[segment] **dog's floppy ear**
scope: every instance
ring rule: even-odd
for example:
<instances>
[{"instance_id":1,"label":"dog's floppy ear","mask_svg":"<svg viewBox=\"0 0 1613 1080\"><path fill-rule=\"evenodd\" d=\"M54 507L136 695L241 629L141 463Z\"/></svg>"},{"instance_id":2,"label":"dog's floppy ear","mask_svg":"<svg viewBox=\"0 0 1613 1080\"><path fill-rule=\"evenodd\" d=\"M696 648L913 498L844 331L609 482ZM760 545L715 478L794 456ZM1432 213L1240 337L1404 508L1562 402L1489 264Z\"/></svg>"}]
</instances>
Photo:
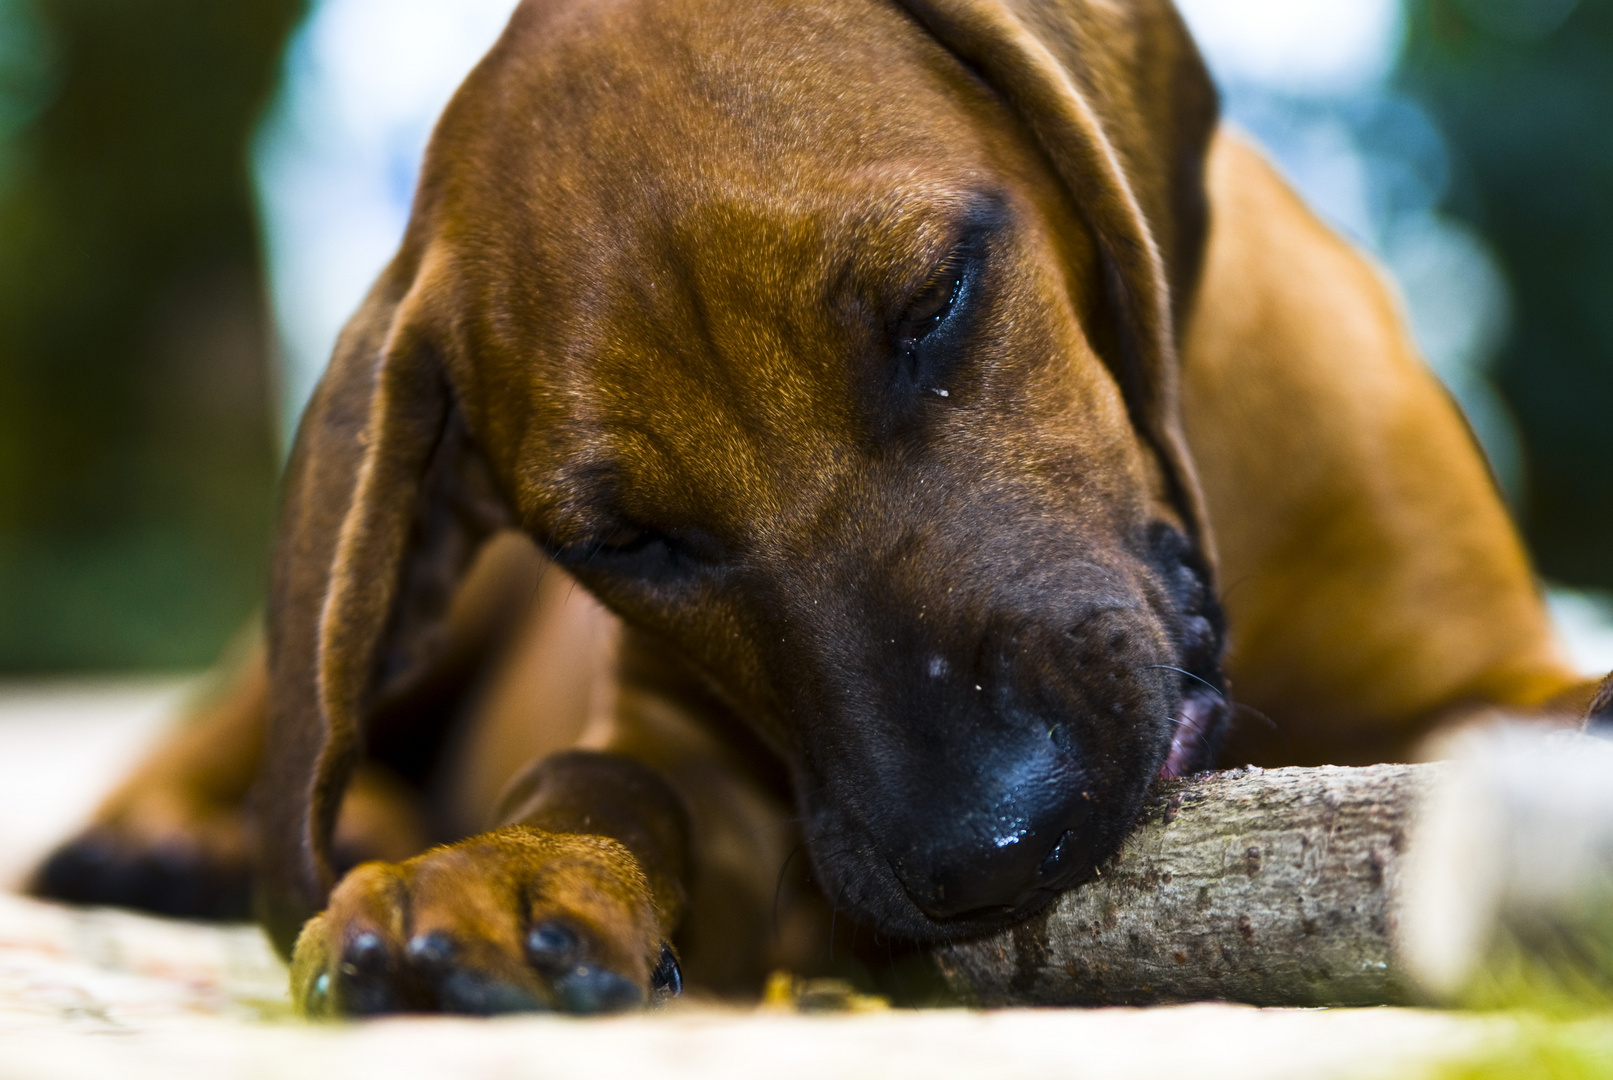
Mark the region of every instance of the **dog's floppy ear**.
<instances>
[{"instance_id":1,"label":"dog's floppy ear","mask_svg":"<svg viewBox=\"0 0 1613 1080\"><path fill-rule=\"evenodd\" d=\"M1169 0L898 0L936 38L977 73L1021 116L1094 232L1103 255L1112 304L1120 320L1123 356L1112 358L1136 424L1164 459L1178 507L1208 558L1213 556L1200 493L1179 420L1176 325L1195 287L1207 230L1207 203L1202 170L1218 113L1216 93L1194 44Z\"/></svg>"},{"instance_id":2,"label":"dog's floppy ear","mask_svg":"<svg viewBox=\"0 0 1613 1080\"><path fill-rule=\"evenodd\" d=\"M453 398L430 311L436 296L430 273L405 251L382 278L345 330L302 421L288 470L271 582L269 617L271 697L263 767L255 799L259 833L256 884L258 916L287 955L304 920L322 908L332 883L327 850L341 798L359 750L363 712L384 685L402 683L428 659L455 585L482 540L509 518Z\"/></svg>"}]
</instances>

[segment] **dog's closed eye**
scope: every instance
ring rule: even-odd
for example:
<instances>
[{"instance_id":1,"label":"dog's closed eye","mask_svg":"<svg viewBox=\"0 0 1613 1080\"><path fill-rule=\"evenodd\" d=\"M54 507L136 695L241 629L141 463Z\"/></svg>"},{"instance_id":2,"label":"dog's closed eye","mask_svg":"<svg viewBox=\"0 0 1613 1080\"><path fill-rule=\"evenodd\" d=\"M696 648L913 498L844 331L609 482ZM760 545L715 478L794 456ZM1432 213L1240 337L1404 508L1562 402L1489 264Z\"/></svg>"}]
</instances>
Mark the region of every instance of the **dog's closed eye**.
<instances>
[{"instance_id":1,"label":"dog's closed eye","mask_svg":"<svg viewBox=\"0 0 1613 1080\"><path fill-rule=\"evenodd\" d=\"M919 345L944 322L956 304L963 287L965 270L968 262L967 253L961 248L953 251L918 292L898 327L896 338L897 351L904 356L910 356Z\"/></svg>"},{"instance_id":2,"label":"dog's closed eye","mask_svg":"<svg viewBox=\"0 0 1613 1080\"><path fill-rule=\"evenodd\" d=\"M907 301L891 332L891 345L896 361L894 375L903 397L913 392L948 398L953 393L948 384L967 351L965 345L985 288L988 241L999 216L992 212L988 220L977 223L931 272Z\"/></svg>"},{"instance_id":3,"label":"dog's closed eye","mask_svg":"<svg viewBox=\"0 0 1613 1080\"><path fill-rule=\"evenodd\" d=\"M599 570L656 583L668 582L700 570L716 568L728 554L721 541L707 530L693 526L667 530L623 522L610 531L589 539L551 547L549 555L562 565L572 569Z\"/></svg>"}]
</instances>

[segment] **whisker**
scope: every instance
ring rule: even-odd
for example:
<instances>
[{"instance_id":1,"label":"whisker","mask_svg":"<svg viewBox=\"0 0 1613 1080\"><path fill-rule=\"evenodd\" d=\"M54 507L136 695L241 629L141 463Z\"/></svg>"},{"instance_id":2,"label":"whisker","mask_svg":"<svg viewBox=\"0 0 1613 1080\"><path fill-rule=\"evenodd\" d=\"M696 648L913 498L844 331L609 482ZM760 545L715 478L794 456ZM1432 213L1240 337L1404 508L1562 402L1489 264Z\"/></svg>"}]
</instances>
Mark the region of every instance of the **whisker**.
<instances>
[{"instance_id":1,"label":"whisker","mask_svg":"<svg viewBox=\"0 0 1613 1080\"><path fill-rule=\"evenodd\" d=\"M1260 720L1272 731L1279 734L1284 734L1281 726L1267 714L1260 710L1243 702L1239 702L1234 707L1235 714L1240 714L1248 713Z\"/></svg>"},{"instance_id":2,"label":"whisker","mask_svg":"<svg viewBox=\"0 0 1613 1080\"><path fill-rule=\"evenodd\" d=\"M753 836L764 834L776 829L806 825L810 823L810 818L805 815L795 815L778 818L772 821L757 824L748 829L748 835Z\"/></svg>"},{"instance_id":3,"label":"whisker","mask_svg":"<svg viewBox=\"0 0 1613 1080\"><path fill-rule=\"evenodd\" d=\"M1224 693L1214 685L1201 677L1183 669L1168 665L1154 664L1156 665L1145 665L1143 669L1150 669L1167 670L1181 674L1200 683L1209 689L1225 702L1226 698Z\"/></svg>"},{"instance_id":4,"label":"whisker","mask_svg":"<svg viewBox=\"0 0 1613 1080\"><path fill-rule=\"evenodd\" d=\"M794 847L783 862L777 877L772 907L772 928L775 939L779 936L780 928L779 906L781 897L783 884L789 867L799 853L806 849L806 842L803 840Z\"/></svg>"}]
</instances>

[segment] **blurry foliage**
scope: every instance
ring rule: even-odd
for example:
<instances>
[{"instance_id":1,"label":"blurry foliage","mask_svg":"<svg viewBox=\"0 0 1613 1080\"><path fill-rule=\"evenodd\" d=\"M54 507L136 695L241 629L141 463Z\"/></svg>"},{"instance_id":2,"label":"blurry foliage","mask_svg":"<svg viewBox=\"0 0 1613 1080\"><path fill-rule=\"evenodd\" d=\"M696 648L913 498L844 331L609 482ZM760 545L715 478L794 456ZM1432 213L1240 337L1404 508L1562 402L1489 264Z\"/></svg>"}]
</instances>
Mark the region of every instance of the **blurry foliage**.
<instances>
[{"instance_id":1,"label":"blurry foliage","mask_svg":"<svg viewBox=\"0 0 1613 1080\"><path fill-rule=\"evenodd\" d=\"M1613 160L1613 0L1408 0L1408 42L1400 69L1403 86L1430 107L1449 144L1454 169L1447 209L1485 234L1504 266L1513 299L1513 325L1496 371L1500 387L1522 430L1527 492L1522 523L1545 575L1575 585L1613 586Z\"/></svg>"},{"instance_id":2,"label":"blurry foliage","mask_svg":"<svg viewBox=\"0 0 1613 1080\"><path fill-rule=\"evenodd\" d=\"M248 166L249 136L272 90L284 41L303 11L301 0L0 0L0 672L201 665L208 662L261 596L276 469L265 294Z\"/></svg>"},{"instance_id":3,"label":"blurry foliage","mask_svg":"<svg viewBox=\"0 0 1613 1080\"><path fill-rule=\"evenodd\" d=\"M1516 1027L1505 1036L1486 1040L1488 1045L1470 1056L1418 1073L1434 1080L1603 1080L1613 1073L1613 1022L1606 1018L1569 1023L1553 1022L1522 1010L1509 1015Z\"/></svg>"}]
</instances>

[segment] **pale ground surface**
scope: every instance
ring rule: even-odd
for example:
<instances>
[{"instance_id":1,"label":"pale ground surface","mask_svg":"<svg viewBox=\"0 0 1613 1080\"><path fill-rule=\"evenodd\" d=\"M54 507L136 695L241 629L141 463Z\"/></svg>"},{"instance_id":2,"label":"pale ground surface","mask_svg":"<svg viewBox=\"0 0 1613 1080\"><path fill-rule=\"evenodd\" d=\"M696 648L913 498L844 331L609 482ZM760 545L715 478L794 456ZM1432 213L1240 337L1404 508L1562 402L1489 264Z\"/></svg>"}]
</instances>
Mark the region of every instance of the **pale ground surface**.
<instances>
[{"instance_id":1,"label":"pale ground surface","mask_svg":"<svg viewBox=\"0 0 1613 1080\"><path fill-rule=\"evenodd\" d=\"M67 1077L301 1078L309 1075L413 1077L726 1077L1037 1078L1338 1078L1424 1076L1437 1061L1470 1056L1511 1035L1510 1022L1412 1010L1260 1010L1220 1004L1145 1010L1018 1010L987 1013L952 1011L825 1016L737 1012L680 1005L656 1016L583 1021L541 1017L492 1021L406 1019L347 1026L310 1027L287 1018L283 971L255 929L205 927L104 911L79 912L0 893L0 1080ZM185 683L170 681L0 688L0 884L12 886L47 847L79 822L184 695Z\"/></svg>"}]
</instances>

